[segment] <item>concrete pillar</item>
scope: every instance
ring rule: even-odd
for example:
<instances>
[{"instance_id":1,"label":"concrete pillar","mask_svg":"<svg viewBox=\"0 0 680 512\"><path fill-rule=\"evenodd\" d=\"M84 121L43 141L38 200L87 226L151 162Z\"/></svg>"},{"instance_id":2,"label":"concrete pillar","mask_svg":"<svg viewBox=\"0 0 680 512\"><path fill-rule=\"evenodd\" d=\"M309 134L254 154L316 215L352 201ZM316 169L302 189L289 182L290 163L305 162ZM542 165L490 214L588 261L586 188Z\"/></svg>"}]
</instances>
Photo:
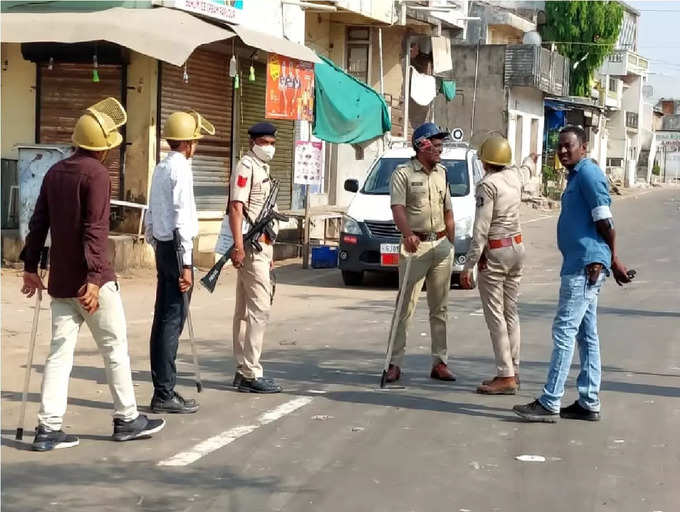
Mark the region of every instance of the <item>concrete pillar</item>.
<instances>
[{"instance_id":1,"label":"concrete pillar","mask_svg":"<svg viewBox=\"0 0 680 512\"><path fill-rule=\"evenodd\" d=\"M128 121L126 127L126 140L127 144L125 164L124 199L131 202L147 204L152 175L156 162L157 131L158 61L150 57L131 51L127 74L127 103ZM126 232L136 232L139 220L139 210L124 209L124 221L120 229Z\"/></svg>"}]
</instances>

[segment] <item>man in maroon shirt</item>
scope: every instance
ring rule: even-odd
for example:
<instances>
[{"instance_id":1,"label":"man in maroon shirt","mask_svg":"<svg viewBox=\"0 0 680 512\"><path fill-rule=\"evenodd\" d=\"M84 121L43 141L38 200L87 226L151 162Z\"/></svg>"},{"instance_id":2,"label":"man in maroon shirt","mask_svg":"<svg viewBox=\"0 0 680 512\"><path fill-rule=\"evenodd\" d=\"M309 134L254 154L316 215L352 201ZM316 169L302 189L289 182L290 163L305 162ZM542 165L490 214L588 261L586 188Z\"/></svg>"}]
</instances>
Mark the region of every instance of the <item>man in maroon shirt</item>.
<instances>
[{"instance_id":1,"label":"man in maroon shirt","mask_svg":"<svg viewBox=\"0 0 680 512\"><path fill-rule=\"evenodd\" d=\"M37 272L40 254L49 229L52 242L48 292L52 298L52 340L44 371L38 425L32 447L36 452L74 446L79 443L78 438L61 430L67 403L68 385L78 333L83 321L88 325L104 359L107 379L114 402L114 440L123 441L149 436L165 427L165 420L148 418L138 413L131 376L124 311L116 278L107 256L111 184L107 169L103 164L110 150L120 145L122 137L117 129L128 120L125 111L115 98L107 98L88 108L75 124L72 141L77 150L74 155L53 165L45 176L30 224L22 257L25 263L22 292L29 297L44 286Z\"/></svg>"}]
</instances>

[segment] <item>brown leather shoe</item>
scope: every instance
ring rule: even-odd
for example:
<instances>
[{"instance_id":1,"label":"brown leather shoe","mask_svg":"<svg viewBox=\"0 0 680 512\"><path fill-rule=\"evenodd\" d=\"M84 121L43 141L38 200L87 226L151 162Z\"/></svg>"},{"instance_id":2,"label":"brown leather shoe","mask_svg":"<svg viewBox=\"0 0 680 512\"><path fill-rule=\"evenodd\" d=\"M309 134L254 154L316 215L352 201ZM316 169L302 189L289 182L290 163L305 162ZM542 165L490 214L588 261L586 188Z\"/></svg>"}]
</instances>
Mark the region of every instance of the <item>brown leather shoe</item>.
<instances>
[{"instance_id":1,"label":"brown leather shoe","mask_svg":"<svg viewBox=\"0 0 680 512\"><path fill-rule=\"evenodd\" d=\"M441 362L433 366L430 377L433 379L447 381L454 381L457 379L445 363Z\"/></svg>"},{"instance_id":2,"label":"brown leather shoe","mask_svg":"<svg viewBox=\"0 0 680 512\"><path fill-rule=\"evenodd\" d=\"M392 364L390 364L387 373L386 378L386 382L390 383L399 380L399 379L401 375L400 367Z\"/></svg>"},{"instance_id":3,"label":"brown leather shoe","mask_svg":"<svg viewBox=\"0 0 680 512\"><path fill-rule=\"evenodd\" d=\"M517 390L520 390L520 381L519 374L517 374L514 376L517 387ZM482 383L483 386L487 386L491 384L494 380L497 377L493 377L495 378L493 379L484 380Z\"/></svg>"},{"instance_id":4,"label":"brown leather shoe","mask_svg":"<svg viewBox=\"0 0 680 512\"><path fill-rule=\"evenodd\" d=\"M487 384L483 382L482 385L477 388L477 392L481 394L494 395L513 395L517 393L518 388L515 377L495 377L492 381Z\"/></svg>"}]
</instances>

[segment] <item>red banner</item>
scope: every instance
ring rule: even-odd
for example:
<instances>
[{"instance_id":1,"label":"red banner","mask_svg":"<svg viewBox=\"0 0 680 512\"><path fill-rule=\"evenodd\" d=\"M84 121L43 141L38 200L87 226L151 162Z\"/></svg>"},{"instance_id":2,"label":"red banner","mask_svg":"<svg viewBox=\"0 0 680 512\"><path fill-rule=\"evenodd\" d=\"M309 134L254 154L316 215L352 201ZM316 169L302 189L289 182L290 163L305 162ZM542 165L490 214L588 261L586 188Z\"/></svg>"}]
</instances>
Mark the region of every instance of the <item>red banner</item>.
<instances>
[{"instance_id":1,"label":"red banner","mask_svg":"<svg viewBox=\"0 0 680 512\"><path fill-rule=\"evenodd\" d=\"M298 60L270 53L268 57L267 70L265 117L271 119L302 120L313 121L314 103L314 69L312 63Z\"/></svg>"}]
</instances>

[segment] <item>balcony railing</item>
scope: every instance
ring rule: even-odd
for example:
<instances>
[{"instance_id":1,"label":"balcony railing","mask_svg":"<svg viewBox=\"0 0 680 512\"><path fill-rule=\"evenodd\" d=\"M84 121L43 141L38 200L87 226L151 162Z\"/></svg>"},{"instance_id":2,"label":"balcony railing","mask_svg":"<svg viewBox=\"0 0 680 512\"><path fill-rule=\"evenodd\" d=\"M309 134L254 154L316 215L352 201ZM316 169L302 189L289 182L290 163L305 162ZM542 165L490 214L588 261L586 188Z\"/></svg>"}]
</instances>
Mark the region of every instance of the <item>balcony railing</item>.
<instances>
[{"instance_id":1,"label":"balcony railing","mask_svg":"<svg viewBox=\"0 0 680 512\"><path fill-rule=\"evenodd\" d=\"M556 52L552 52L544 48L533 45L510 45L506 47L505 60L505 86L525 86L534 87L548 94L559 96L569 96L570 68L569 59Z\"/></svg>"},{"instance_id":2,"label":"balcony railing","mask_svg":"<svg viewBox=\"0 0 680 512\"><path fill-rule=\"evenodd\" d=\"M649 61L643 57L629 50L615 50L612 54L607 57L602 69L603 74L607 74L617 76L624 76L629 74L644 75L649 71Z\"/></svg>"},{"instance_id":3,"label":"balcony railing","mask_svg":"<svg viewBox=\"0 0 680 512\"><path fill-rule=\"evenodd\" d=\"M627 128L638 129L639 123L639 117L637 113L633 112L626 112L625 122Z\"/></svg>"}]
</instances>

